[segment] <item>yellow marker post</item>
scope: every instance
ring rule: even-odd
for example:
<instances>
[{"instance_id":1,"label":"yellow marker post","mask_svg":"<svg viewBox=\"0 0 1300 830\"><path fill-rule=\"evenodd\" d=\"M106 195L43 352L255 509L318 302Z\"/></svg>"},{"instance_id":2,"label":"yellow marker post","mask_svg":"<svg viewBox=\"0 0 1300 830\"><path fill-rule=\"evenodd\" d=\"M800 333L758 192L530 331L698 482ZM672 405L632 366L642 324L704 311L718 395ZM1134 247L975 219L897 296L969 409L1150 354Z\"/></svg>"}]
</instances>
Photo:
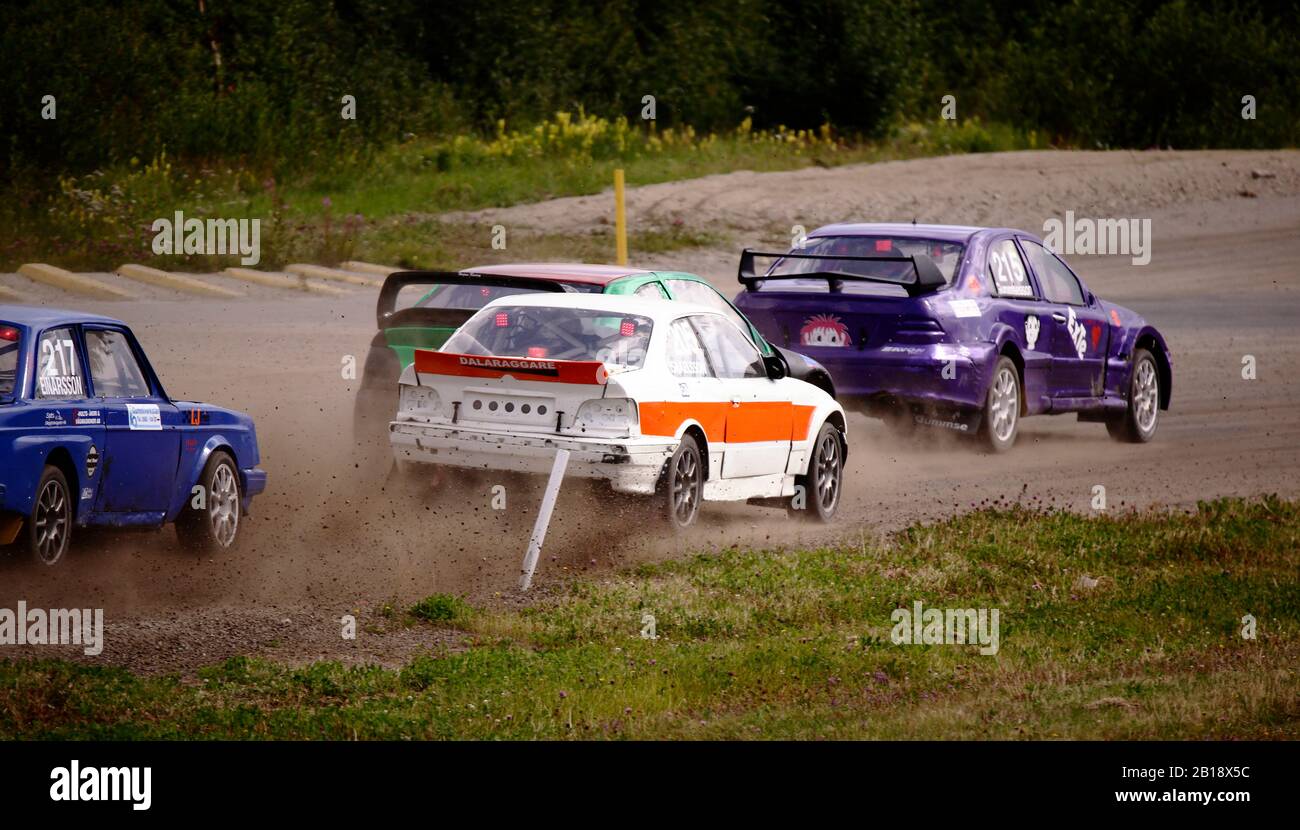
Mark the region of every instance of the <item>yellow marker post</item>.
<instances>
[{"instance_id":1,"label":"yellow marker post","mask_svg":"<svg viewBox=\"0 0 1300 830\"><path fill-rule=\"evenodd\" d=\"M615 212L616 248L616 260L618 265L625 267L628 263L628 254L626 220L624 170L620 168L614 170Z\"/></svg>"}]
</instances>

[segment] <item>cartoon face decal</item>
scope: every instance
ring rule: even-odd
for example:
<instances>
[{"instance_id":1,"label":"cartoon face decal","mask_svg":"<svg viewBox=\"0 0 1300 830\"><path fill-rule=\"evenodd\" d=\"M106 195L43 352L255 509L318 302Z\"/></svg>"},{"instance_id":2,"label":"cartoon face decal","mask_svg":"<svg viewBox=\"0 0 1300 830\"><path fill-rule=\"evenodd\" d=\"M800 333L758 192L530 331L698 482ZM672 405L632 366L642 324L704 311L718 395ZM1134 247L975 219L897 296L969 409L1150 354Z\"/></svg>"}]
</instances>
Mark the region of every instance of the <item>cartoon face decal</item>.
<instances>
[{"instance_id":1,"label":"cartoon face decal","mask_svg":"<svg viewBox=\"0 0 1300 830\"><path fill-rule=\"evenodd\" d=\"M1040 332L1040 322L1036 316L1031 315L1026 317L1024 330L1027 348L1031 350L1034 349Z\"/></svg>"},{"instance_id":2,"label":"cartoon face decal","mask_svg":"<svg viewBox=\"0 0 1300 830\"><path fill-rule=\"evenodd\" d=\"M823 314L814 316L808 319L800 330L800 344L806 346L835 347L845 347L852 344L847 326L838 317Z\"/></svg>"},{"instance_id":3,"label":"cartoon face decal","mask_svg":"<svg viewBox=\"0 0 1300 830\"><path fill-rule=\"evenodd\" d=\"M1079 358L1083 358L1087 352L1088 338L1086 328L1078 319L1073 308L1069 308L1068 312L1067 329L1072 339Z\"/></svg>"}]
</instances>

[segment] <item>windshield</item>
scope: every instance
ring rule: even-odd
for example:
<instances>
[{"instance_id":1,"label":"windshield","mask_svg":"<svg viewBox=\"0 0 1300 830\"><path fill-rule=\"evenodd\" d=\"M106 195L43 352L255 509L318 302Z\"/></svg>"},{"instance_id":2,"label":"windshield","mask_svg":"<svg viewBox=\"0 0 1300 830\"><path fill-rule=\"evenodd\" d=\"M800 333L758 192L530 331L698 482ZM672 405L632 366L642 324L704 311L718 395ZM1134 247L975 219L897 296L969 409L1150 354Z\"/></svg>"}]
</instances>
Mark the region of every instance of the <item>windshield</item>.
<instances>
[{"instance_id":1,"label":"windshield","mask_svg":"<svg viewBox=\"0 0 1300 830\"><path fill-rule=\"evenodd\" d=\"M558 360L596 361L636 368L643 364L653 326L650 319L642 316L584 309L531 306L496 306L480 311L460 328L445 344L441 351L461 354Z\"/></svg>"},{"instance_id":2,"label":"windshield","mask_svg":"<svg viewBox=\"0 0 1300 830\"><path fill-rule=\"evenodd\" d=\"M16 327L0 322L0 397L12 396L14 392L20 348L20 333Z\"/></svg>"},{"instance_id":3,"label":"windshield","mask_svg":"<svg viewBox=\"0 0 1300 830\"><path fill-rule=\"evenodd\" d=\"M516 295L541 293L542 289L512 286L447 284L435 286L418 299L414 307L423 308L477 310L497 298ZM598 293L601 286L593 284L566 285L566 290L570 289L582 293Z\"/></svg>"},{"instance_id":4,"label":"windshield","mask_svg":"<svg viewBox=\"0 0 1300 830\"><path fill-rule=\"evenodd\" d=\"M830 236L808 238L801 250L790 251L801 254L882 258L897 257L928 257L935 263L947 283L951 282L964 250L964 244L935 240L879 236ZM768 274L808 274L822 272L834 272L862 276L904 284L914 281L915 273L911 262L887 261L874 262L825 259L781 259L775 261ZM801 291L828 292L831 286L823 279L785 280L759 283L758 291ZM877 283L845 281L842 287L843 293L901 295L905 293L900 289Z\"/></svg>"}]
</instances>

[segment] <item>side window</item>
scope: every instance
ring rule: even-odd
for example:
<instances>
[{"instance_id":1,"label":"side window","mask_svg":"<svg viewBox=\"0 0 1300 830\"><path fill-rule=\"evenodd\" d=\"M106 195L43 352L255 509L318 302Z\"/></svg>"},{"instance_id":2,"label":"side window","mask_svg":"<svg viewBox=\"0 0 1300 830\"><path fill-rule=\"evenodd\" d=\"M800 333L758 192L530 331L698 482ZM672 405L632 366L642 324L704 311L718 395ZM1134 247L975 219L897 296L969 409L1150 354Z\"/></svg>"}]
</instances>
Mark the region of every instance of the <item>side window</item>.
<instances>
[{"instance_id":1,"label":"side window","mask_svg":"<svg viewBox=\"0 0 1300 830\"><path fill-rule=\"evenodd\" d=\"M113 330L87 330L85 334L89 366L96 393L99 397L122 398L145 398L151 396L151 391L127 338L122 332Z\"/></svg>"},{"instance_id":2,"label":"side window","mask_svg":"<svg viewBox=\"0 0 1300 830\"><path fill-rule=\"evenodd\" d=\"M1023 260L1013 240L1005 239L995 243L991 248L988 255L989 271L999 296L1026 298L1032 298L1034 294Z\"/></svg>"},{"instance_id":3,"label":"side window","mask_svg":"<svg viewBox=\"0 0 1300 830\"><path fill-rule=\"evenodd\" d=\"M1043 246L1025 239L1025 249L1039 281L1045 299L1051 302L1083 306L1084 302L1083 291L1077 279L1063 262Z\"/></svg>"},{"instance_id":4,"label":"side window","mask_svg":"<svg viewBox=\"0 0 1300 830\"><path fill-rule=\"evenodd\" d=\"M756 348L736 327L723 317L711 314L694 316L689 318L698 333L707 355L716 375L720 378L731 379L767 377L762 357Z\"/></svg>"},{"instance_id":5,"label":"side window","mask_svg":"<svg viewBox=\"0 0 1300 830\"><path fill-rule=\"evenodd\" d=\"M675 320L670 327L667 348L667 359L670 373L676 377L683 378L711 377L709 364L697 335L686 318Z\"/></svg>"},{"instance_id":6,"label":"side window","mask_svg":"<svg viewBox=\"0 0 1300 830\"><path fill-rule=\"evenodd\" d=\"M718 311L730 320L748 337L750 333L750 327L747 320L716 290L708 285L694 280L666 280L667 285L674 299L694 303Z\"/></svg>"},{"instance_id":7,"label":"side window","mask_svg":"<svg viewBox=\"0 0 1300 830\"><path fill-rule=\"evenodd\" d=\"M85 384L73 330L69 327L47 331L41 336L38 347L36 397L42 399L77 399L85 397Z\"/></svg>"},{"instance_id":8,"label":"side window","mask_svg":"<svg viewBox=\"0 0 1300 830\"><path fill-rule=\"evenodd\" d=\"M638 297L656 299L663 299L667 296L661 286L656 282L648 282L639 287L634 291L634 295Z\"/></svg>"}]
</instances>

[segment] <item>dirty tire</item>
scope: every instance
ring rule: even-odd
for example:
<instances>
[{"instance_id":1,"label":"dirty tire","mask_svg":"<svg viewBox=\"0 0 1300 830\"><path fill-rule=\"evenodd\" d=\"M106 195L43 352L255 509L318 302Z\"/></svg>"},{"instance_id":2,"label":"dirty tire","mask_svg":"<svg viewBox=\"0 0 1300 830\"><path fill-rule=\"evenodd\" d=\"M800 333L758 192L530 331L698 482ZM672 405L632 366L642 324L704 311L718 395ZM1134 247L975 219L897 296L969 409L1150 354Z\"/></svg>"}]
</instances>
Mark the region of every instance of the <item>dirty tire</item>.
<instances>
[{"instance_id":1,"label":"dirty tire","mask_svg":"<svg viewBox=\"0 0 1300 830\"><path fill-rule=\"evenodd\" d=\"M1145 349L1134 349L1127 408L1123 415L1107 422L1107 428L1111 437L1119 441L1130 443L1144 443L1150 441L1154 435L1159 421L1160 394L1159 387L1159 371L1153 355Z\"/></svg>"},{"instance_id":2,"label":"dirty tire","mask_svg":"<svg viewBox=\"0 0 1300 830\"><path fill-rule=\"evenodd\" d=\"M58 565L69 549L74 518L73 505L65 475L56 467L47 465L38 484L31 514L26 523L27 536L26 545L33 560L43 566Z\"/></svg>"},{"instance_id":3,"label":"dirty tire","mask_svg":"<svg viewBox=\"0 0 1300 830\"><path fill-rule=\"evenodd\" d=\"M243 516L238 470L232 457L224 451L216 451L209 458L197 483L204 491L204 507L194 508L192 492L176 524L178 537L185 548L201 553L212 554L233 549L238 542L240 526Z\"/></svg>"},{"instance_id":4,"label":"dirty tire","mask_svg":"<svg viewBox=\"0 0 1300 830\"><path fill-rule=\"evenodd\" d=\"M802 487L804 508L795 508L793 496L787 512L791 517L826 523L832 520L841 501L845 457L843 436L832 423L824 423L821 428L813 445L807 474L796 476L796 486Z\"/></svg>"},{"instance_id":5,"label":"dirty tire","mask_svg":"<svg viewBox=\"0 0 1300 830\"><path fill-rule=\"evenodd\" d=\"M985 447L993 453L1000 453L1011 449L1017 437L1022 403L1022 391L1020 379L1015 363L1009 357L1001 356L995 365L986 399L980 431L980 436Z\"/></svg>"},{"instance_id":6,"label":"dirty tire","mask_svg":"<svg viewBox=\"0 0 1300 830\"><path fill-rule=\"evenodd\" d=\"M663 490L663 511L670 527L677 531L685 530L696 521L702 500L704 473L701 453L695 438L689 435L685 435L667 467Z\"/></svg>"}]
</instances>

